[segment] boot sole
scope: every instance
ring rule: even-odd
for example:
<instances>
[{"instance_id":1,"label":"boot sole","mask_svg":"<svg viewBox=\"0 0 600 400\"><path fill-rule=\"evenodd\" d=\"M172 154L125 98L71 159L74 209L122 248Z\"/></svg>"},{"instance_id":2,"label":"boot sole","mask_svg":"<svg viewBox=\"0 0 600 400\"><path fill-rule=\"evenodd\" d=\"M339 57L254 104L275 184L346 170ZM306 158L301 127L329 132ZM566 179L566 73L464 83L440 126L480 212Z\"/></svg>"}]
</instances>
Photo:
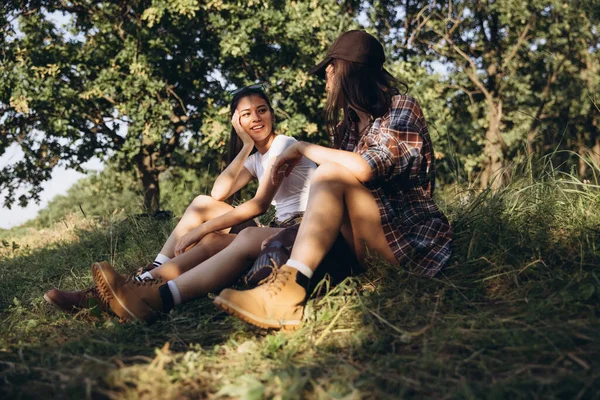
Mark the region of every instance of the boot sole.
<instances>
[{"instance_id":1,"label":"boot sole","mask_svg":"<svg viewBox=\"0 0 600 400\"><path fill-rule=\"evenodd\" d=\"M218 296L213 301L216 306L226 312L237 317L246 322L257 327L265 329L270 329L290 331L294 331L300 329L302 324L302 320L277 320L261 318L239 308L225 299Z\"/></svg>"},{"instance_id":2,"label":"boot sole","mask_svg":"<svg viewBox=\"0 0 600 400\"><path fill-rule=\"evenodd\" d=\"M138 320L143 320L138 318L136 314L128 308L116 293L114 289L108 282L104 271L101 264L97 263L92 266L93 272L93 277L97 287L98 287L100 294L104 301L109 304L111 309L124 321L129 321L133 319Z\"/></svg>"}]
</instances>

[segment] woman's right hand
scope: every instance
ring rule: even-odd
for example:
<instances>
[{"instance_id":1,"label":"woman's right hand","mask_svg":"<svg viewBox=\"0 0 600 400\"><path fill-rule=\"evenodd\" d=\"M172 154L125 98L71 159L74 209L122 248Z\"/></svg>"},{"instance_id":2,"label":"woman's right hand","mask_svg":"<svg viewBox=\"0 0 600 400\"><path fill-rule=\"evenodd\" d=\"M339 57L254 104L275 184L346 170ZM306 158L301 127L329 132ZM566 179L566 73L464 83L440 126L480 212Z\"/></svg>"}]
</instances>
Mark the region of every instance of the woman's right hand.
<instances>
[{"instance_id":1,"label":"woman's right hand","mask_svg":"<svg viewBox=\"0 0 600 400\"><path fill-rule=\"evenodd\" d=\"M238 136L242 141L245 146L247 145L254 146L254 142L250 136L242 127L240 123L240 116L238 111L236 110L233 115L232 118L231 122Z\"/></svg>"},{"instance_id":2,"label":"woman's right hand","mask_svg":"<svg viewBox=\"0 0 600 400\"><path fill-rule=\"evenodd\" d=\"M201 229L202 226L194 229L180 237L175 246L174 252L175 256L179 256L188 250L193 247L202 239L204 235Z\"/></svg>"},{"instance_id":3,"label":"woman's right hand","mask_svg":"<svg viewBox=\"0 0 600 400\"><path fill-rule=\"evenodd\" d=\"M286 177L290 175L293 169L302 159L303 155L300 150L301 142L297 142L286 148L276 159L271 168L271 181L274 186L277 186Z\"/></svg>"}]
</instances>

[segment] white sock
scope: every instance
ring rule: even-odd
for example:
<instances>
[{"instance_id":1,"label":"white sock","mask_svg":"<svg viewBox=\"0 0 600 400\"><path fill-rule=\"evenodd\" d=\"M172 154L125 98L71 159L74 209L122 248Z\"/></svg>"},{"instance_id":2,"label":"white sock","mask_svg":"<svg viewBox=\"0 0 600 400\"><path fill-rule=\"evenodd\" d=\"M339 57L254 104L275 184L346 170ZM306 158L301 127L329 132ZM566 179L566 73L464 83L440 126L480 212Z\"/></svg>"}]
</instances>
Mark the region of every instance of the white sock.
<instances>
[{"instance_id":1,"label":"white sock","mask_svg":"<svg viewBox=\"0 0 600 400\"><path fill-rule=\"evenodd\" d=\"M285 264L297 270L308 278L310 279L313 275L313 271L305 264L299 261L291 259L288 259L288 260Z\"/></svg>"},{"instance_id":2,"label":"white sock","mask_svg":"<svg viewBox=\"0 0 600 400\"><path fill-rule=\"evenodd\" d=\"M158 267L160 266L171 258L161 253L159 253L153 262L154 267Z\"/></svg>"},{"instance_id":3,"label":"white sock","mask_svg":"<svg viewBox=\"0 0 600 400\"><path fill-rule=\"evenodd\" d=\"M141 282L148 279L151 280L153 280L154 279L150 271L147 271L134 278L136 281Z\"/></svg>"},{"instance_id":4,"label":"white sock","mask_svg":"<svg viewBox=\"0 0 600 400\"><path fill-rule=\"evenodd\" d=\"M179 289L174 281L173 282L172 280L167 282L169 288L172 295L173 299L174 306L181 304L181 295Z\"/></svg>"}]
</instances>

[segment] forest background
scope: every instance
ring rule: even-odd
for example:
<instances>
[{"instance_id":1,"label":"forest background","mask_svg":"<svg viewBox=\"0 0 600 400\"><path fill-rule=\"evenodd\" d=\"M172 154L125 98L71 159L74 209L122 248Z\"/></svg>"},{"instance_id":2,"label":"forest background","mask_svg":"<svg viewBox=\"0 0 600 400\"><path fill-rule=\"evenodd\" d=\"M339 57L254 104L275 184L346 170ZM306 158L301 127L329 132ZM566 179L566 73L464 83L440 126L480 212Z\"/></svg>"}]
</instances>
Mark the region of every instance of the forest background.
<instances>
[{"instance_id":1,"label":"forest background","mask_svg":"<svg viewBox=\"0 0 600 400\"><path fill-rule=\"evenodd\" d=\"M598 324L600 244L599 188L600 160L600 8L597 1L422 1L160 0L132 1L6 0L0 14L0 155L18 146L24 157L1 168L0 181L4 208L37 200L43 184L56 166L78 169L94 156L104 161L105 169L79 182L24 226L0 232L1 319L0 360L0 393L16 398L55 397L309 397L314 398L405 397L592 398L600 395ZM230 131L229 91L252 83L264 82L275 107L278 132L311 142L328 143L323 125L324 83L307 73L340 33L350 29L365 29L385 43L387 70L409 85L409 93L421 102L436 149L438 201L453 223L456 241L451 267L438 280L425 280L375 262L368 276L350 279L325 296L311 299L306 327L294 336L259 332L216 312L208 300L176 312L155 326L121 325L92 313L66 317L46 307L40 296L54 285L71 291L89 286L89 263L106 258L124 272L154 256L175 220L158 210L169 210L179 217L194 195L207 193L223 165ZM140 214L168 217L164 220L144 219ZM57 26L55 15L67 22Z\"/></svg>"},{"instance_id":2,"label":"forest background","mask_svg":"<svg viewBox=\"0 0 600 400\"><path fill-rule=\"evenodd\" d=\"M5 192L4 207L37 199L43 183L55 166L78 169L95 155L110 165L111 193L132 189L143 194L143 205L147 210L170 209L180 213L192 194L201 192L223 165L229 134L228 91L252 83L265 82L276 110L278 132L313 142L327 143L322 116L325 83L306 73L342 31L364 27L386 44L388 70L410 86L409 93L422 103L435 145L439 183L455 183L497 188L509 180L515 164L529 158L538 159L552 152L559 153L557 163L583 179L590 179L589 163L600 164L599 112L596 99L600 82L600 9L594 1L569 2L534 1L462 2L379 1L372 3L356 1L231 1L157 0L136 2L62 1L8 1L0 22L3 44L0 87L1 127L0 154L16 144L22 151L23 158L2 168L0 187ZM101 211L131 206L120 195ZM61 13L68 22L63 26L56 26L48 13ZM72 211L78 206L60 201L59 210ZM101 187L92 179L84 187ZM188 195L170 186L185 187Z\"/></svg>"}]
</instances>

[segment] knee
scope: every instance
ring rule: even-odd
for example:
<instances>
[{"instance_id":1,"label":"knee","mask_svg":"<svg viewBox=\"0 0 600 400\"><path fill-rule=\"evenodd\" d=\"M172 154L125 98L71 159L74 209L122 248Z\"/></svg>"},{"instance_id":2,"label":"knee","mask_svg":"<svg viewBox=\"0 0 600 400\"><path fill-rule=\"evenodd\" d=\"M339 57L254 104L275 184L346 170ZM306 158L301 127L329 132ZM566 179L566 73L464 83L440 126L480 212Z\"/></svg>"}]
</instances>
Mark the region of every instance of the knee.
<instances>
[{"instance_id":1,"label":"knee","mask_svg":"<svg viewBox=\"0 0 600 400\"><path fill-rule=\"evenodd\" d=\"M206 235L201 239L199 243L200 243L204 246L209 246L219 242L220 236L221 234L212 232Z\"/></svg>"},{"instance_id":2,"label":"knee","mask_svg":"<svg viewBox=\"0 0 600 400\"><path fill-rule=\"evenodd\" d=\"M311 183L323 183L332 185L335 184L340 184L347 180L351 175L350 171L345 167L339 164L331 162L320 164L314 173L312 178Z\"/></svg>"},{"instance_id":3,"label":"knee","mask_svg":"<svg viewBox=\"0 0 600 400\"><path fill-rule=\"evenodd\" d=\"M240 244L250 244L256 242L257 242L257 233L263 228L255 227L247 227L242 230L238 233L236 238L235 241L236 242Z\"/></svg>"},{"instance_id":4,"label":"knee","mask_svg":"<svg viewBox=\"0 0 600 400\"><path fill-rule=\"evenodd\" d=\"M258 250L259 252L262 241L258 239L263 236L257 234L261 228L257 227L248 227L239 232L234 240L233 244L235 248L247 253L254 253Z\"/></svg>"}]
</instances>

